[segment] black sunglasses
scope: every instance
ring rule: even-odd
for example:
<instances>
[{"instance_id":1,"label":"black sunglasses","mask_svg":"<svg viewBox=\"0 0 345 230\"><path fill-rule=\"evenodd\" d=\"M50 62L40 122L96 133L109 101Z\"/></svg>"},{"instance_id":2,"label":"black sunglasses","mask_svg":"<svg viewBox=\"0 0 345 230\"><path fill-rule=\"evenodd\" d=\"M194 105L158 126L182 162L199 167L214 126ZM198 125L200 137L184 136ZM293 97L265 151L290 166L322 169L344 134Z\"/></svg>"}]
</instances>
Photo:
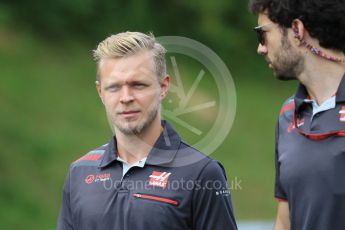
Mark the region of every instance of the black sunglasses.
<instances>
[{"instance_id":1,"label":"black sunglasses","mask_svg":"<svg viewBox=\"0 0 345 230\"><path fill-rule=\"evenodd\" d=\"M254 30L256 33L258 41L261 45L265 45L266 41L265 36L266 31L263 30L263 27L272 24L270 23L266 24L260 26L254 27Z\"/></svg>"}]
</instances>

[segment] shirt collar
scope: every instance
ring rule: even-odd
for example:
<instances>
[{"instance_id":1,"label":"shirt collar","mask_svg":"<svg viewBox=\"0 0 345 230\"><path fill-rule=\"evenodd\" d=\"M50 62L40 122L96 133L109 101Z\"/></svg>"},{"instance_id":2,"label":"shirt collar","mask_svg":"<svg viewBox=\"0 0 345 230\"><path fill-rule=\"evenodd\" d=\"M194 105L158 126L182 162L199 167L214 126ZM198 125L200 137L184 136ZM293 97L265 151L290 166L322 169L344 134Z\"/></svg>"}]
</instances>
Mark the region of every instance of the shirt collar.
<instances>
[{"instance_id":1,"label":"shirt collar","mask_svg":"<svg viewBox=\"0 0 345 230\"><path fill-rule=\"evenodd\" d=\"M336 95L336 102L341 102L345 101L345 75L344 75L339 85Z\"/></svg>"},{"instance_id":2,"label":"shirt collar","mask_svg":"<svg viewBox=\"0 0 345 230\"><path fill-rule=\"evenodd\" d=\"M122 162L122 163L127 165L131 167L135 166L143 168L147 159L147 157L143 158L144 159L139 160L136 162L130 165L128 162L118 156L117 156L116 160Z\"/></svg>"},{"instance_id":3,"label":"shirt collar","mask_svg":"<svg viewBox=\"0 0 345 230\"><path fill-rule=\"evenodd\" d=\"M297 91L294 98L295 104L295 108L297 112L301 106L301 104L302 106L304 102L305 104L305 99L308 98L308 94L306 90L305 86L300 83L298 87Z\"/></svg>"},{"instance_id":4,"label":"shirt collar","mask_svg":"<svg viewBox=\"0 0 345 230\"><path fill-rule=\"evenodd\" d=\"M163 130L161 134L151 150L146 160L146 164L153 165L162 165L170 163L174 159L177 152L180 146L181 139L175 130L171 127L169 123L165 121L162 121ZM116 146L116 138L114 135L108 144L99 166L102 168L107 166L111 163L117 159L117 154L115 146Z\"/></svg>"},{"instance_id":5,"label":"shirt collar","mask_svg":"<svg viewBox=\"0 0 345 230\"><path fill-rule=\"evenodd\" d=\"M116 140L115 136L113 136L106 147L105 151L100 162L100 163L99 167L102 168L107 166L111 163L116 160L117 156L116 151L115 145L116 147Z\"/></svg>"},{"instance_id":6,"label":"shirt collar","mask_svg":"<svg viewBox=\"0 0 345 230\"><path fill-rule=\"evenodd\" d=\"M139 167L142 168L146 165L145 164L147 157L144 158L132 164L130 164L126 161L122 159L119 156L115 159L118 161L122 162L123 177L131 168L135 167Z\"/></svg>"},{"instance_id":7,"label":"shirt collar","mask_svg":"<svg viewBox=\"0 0 345 230\"><path fill-rule=\"evenodd\" d=\"M304 85L300 83L294 98L296 109L296 111L298 111L302 104L305 103L305 99L309 98L308 97L308 93ZM344 74L340 83L337 91L335 95L336 97L336 102L340 102L345 101L345 76Z\"/></svg>"},{"instance_id":8,"label":"shirt collar","mask_svg":"<svg viewBox=\"0 0 345 230\"><path fill-rule=\"evenodd\" d=\"M313 108L313 116L318 113L324 111L326 111L332 109L336 107L336 97L335 95L325 101L320 105L318 105L316 101L311 99L305 99L304 101L311 104Z\"/></svg>"}]
</instances>

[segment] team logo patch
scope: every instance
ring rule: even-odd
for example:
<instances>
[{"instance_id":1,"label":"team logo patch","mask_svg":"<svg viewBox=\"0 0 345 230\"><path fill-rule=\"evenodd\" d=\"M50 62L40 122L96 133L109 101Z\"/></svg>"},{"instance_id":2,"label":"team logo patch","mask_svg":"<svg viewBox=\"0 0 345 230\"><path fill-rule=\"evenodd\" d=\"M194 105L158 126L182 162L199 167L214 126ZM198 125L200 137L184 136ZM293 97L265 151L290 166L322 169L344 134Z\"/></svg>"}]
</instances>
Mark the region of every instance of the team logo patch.
<instances>
[{"instance_id":1,"label":"team logo patch","mask_svg":"<svg viewBox=\"0 0 345 230\"><path fill-rule=\"evenodd\" d=\"M339 120L341 121L339 122L345 122L345 106L342 106L340 111L339 112L340 116Z\"/></svg>"},{"instance_id":2,"label":"team logo patch","mask_svg":"<svg viewBox=\"0 0 345 230\"><path fill-rule=\"evenodd\" d=\"M157 186L160 187L165 188L167 184L169 176L171 175L171 173L155 171L154 170L150 176L149 176L150 178L149 185L153 186Z\"/></svg>"},{"instance_id":3,"label":"team logo patch","mask_svg":"<svg viewBox=\"0 0 345 230\"><path fill-rule=\"evenodd\" d=\"M110 173L106 173L102 174L91 174L85 177L84 181L86 184L90 184L100 182L104 182L110 180L111 176Z\"/></svg>"}]
</instances>

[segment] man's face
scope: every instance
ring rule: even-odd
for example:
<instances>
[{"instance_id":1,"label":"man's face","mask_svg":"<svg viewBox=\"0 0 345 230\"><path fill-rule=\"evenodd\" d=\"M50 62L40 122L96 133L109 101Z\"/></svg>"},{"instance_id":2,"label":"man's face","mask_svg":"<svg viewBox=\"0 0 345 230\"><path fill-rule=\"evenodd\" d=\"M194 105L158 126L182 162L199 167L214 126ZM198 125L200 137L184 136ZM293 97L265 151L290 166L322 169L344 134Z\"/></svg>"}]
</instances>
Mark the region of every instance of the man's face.
<instances>
[{"instance_id":1,"label":"man's face","mask_svg":"<svg viewBox=\"0 0 345 230\"><path fill-rule=\"evenodd\" d=\"M100 81L96 81L96 86L99 94L105 107L108 119L113 127L126 135L134 135L138 134L155 123L160 125L160 117L159 113L161 100L164 98L168 90L170 79L168 75L159 80L156 73L152 55L150 51L142 51L136 54L121 58L116 58L102 59L99 64L99 69Z\"/></svg>"},{"instance_id":2,"label":"man's face","mask_svg":"<svg viewBox=\"0 0 345 230\"><path fill-rule=\"evenodd\" d=\"M288 30L283 31L277 24L272 22L268 17L266 13L260 13L258 19L258 25L267 25L262 27L262 29L264 32L265 40L265 44L259 44L257 51L259 54L263 55L269 66L273 71L274 75L280 80L294 80L303 70L304 66L304 60L302 56L289 40L288 34Z\"/></svg>"}]
</instances>

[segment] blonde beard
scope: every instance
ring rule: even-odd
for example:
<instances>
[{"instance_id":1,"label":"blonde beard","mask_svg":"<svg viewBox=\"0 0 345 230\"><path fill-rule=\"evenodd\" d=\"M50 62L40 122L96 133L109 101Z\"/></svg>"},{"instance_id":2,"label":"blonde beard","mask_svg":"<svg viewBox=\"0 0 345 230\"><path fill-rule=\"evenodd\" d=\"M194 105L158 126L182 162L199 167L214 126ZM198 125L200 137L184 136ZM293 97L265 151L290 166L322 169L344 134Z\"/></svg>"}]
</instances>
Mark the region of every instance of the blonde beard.
<instances>
[{"instance_id":1,"label":"blonde beard","mask_svg":"<svg viewBox=\"0 0 345 230\"><path fill-rule=\"evenodd\" d=\"M150 126L156 118L160 112L160 104L156 103L154 107L149 109L147 116L143 118L141 118L145 120L141 120L137 122L139 123L133 126L129 122L123 123L119 123L118 120L113 119L108 117L109 122L110 120L110 125L114 134L115 134L115 130L119 131L123 134L129 136L137 135L143 132L146 128Z\"/></svg>"}]
</instances>

